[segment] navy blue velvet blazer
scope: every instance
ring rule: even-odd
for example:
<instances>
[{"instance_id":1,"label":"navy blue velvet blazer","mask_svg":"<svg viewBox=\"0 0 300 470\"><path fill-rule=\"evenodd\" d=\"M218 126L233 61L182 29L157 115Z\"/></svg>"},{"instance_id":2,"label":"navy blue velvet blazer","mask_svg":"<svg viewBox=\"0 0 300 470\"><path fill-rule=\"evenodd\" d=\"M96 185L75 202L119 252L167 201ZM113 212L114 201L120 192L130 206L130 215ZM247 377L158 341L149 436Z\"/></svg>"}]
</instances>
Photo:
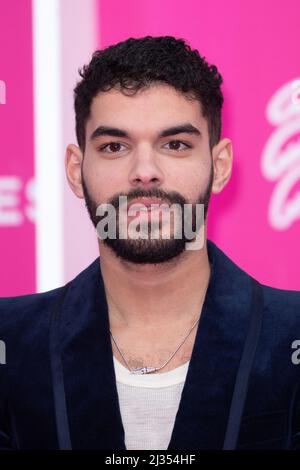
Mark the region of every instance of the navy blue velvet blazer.
<instances>
[{"instance_id":1,"label":"navy blue velvet blazer","mask_svg":"<svg viewBox=\"0 0 300 470\"><path fill-rule=\"evenodd\" d=\"M292 343L300 337L300 292L273 288L259 283L236 265L212 241L207 240L208 254L211 265L211 276L200 319L190 362L168 450L288 448L300 448L300 366L292 362ZM43 293L0 299L0 339L6 347L6 360L0 366L0 449L88 449L121 450L126 449L115 378L106 299L99 258L65 286Z\"/></svg>"}]
</instances>

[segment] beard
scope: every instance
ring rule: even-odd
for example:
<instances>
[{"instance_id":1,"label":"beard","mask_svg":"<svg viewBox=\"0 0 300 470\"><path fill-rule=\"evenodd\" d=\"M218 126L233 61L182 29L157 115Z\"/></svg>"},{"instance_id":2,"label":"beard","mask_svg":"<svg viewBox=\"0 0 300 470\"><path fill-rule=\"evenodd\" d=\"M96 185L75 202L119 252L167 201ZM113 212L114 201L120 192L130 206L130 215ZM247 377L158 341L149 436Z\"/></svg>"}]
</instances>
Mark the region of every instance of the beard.
<instances>
[{"instance_id":1,"label":"beard","mask_svg":"<svg viewBox=\"0 0 300 470\"><path fill-rule=\"evenodd\" d=\"M160 238L120 238L119 219L117 214L116 219L116 236L104 238L103 243L113 251L116 256L122 260L139 264L154 264L167 262L181 255L186 250L186 243L191 241L191 239L187 239L183 230L184 226L181 227L175 238L175 227L172 236L167 239ZM154 188L148 189L138 188L130 191L127 194L121 193L112 197L106 203L111 204L118 213L119 207L119 196L127 196L127 205L134 199L143 198L159 198L160 204L167 203L168 205L177 204L181 209L181 214L184 214L184 205L190 203L181 194L175 191L167 192L159 188ZM204 222L206 219L214 176L213 163L211 166L209 180L206 188L199 195L197 200L192 204L191 213L191 226L193 231L197 231L201 228L196 216L196 204L203 204ZM93 225L97 229L98 224L105 216L96 215L98 205L95 200L91 197L82 173L82 184L86 207ZM160 222L155 226L159 231L162 227ZM146 221L146 225L150 227L151 222Z\"/></svg>"}]
</instances>

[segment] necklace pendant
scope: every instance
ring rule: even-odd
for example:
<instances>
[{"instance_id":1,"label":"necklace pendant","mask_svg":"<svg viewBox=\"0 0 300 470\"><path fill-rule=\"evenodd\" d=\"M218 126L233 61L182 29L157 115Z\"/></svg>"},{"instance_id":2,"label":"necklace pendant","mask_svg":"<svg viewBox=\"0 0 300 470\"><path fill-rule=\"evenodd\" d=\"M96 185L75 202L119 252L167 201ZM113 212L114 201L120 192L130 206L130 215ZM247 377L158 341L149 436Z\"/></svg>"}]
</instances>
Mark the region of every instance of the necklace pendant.
<instances>
[{"instance_id":1,"label":"necklace pendant","mask_svg":"<svg viewBox=\"0 0 300 470\"><path fill-rule=\"evenodd\" d=\"M147 374L153 372L157 370L157 368L153 367L140 367L142 368L138 368L131 370L132 375L133 374L138 374L142 375L143 374Z\"/></svg>"}]
</instances>

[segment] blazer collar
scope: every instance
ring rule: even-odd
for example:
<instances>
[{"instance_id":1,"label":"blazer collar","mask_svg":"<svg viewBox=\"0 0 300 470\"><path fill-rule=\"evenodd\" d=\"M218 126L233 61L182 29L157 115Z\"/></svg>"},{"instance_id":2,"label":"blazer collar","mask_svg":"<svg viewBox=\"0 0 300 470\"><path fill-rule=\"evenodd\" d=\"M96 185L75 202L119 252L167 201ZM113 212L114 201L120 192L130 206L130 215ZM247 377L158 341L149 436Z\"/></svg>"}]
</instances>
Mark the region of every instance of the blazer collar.
<instances>
[{"instance_id":1,"label":"blazer collar","mask_svg":"<svg viewBox=\"0 0 300 470\"><path fill-rule=\"evenodd\" d=\"M247 332L250 313L251 291L251 278L225 255L212 241L207 240L207 247L211 270L211 274L204 302L189 366L168 450L222 449L234 384ZM120 412L109 329L108 309L101 269L100 257L71 281L62 305L59 327L59 338L67 414L71 441L73 449L90 449L125 450L125 435Z\"/></svg>"}]
</instances>

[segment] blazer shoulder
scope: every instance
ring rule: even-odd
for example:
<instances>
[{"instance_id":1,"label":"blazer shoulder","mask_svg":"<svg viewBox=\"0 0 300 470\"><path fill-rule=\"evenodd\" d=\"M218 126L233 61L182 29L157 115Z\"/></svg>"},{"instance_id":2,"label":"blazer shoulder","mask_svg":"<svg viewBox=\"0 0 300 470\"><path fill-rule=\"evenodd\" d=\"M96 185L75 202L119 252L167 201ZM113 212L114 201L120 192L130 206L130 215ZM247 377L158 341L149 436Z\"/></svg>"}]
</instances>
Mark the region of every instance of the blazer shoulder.
<instances>
[{"instance_id":1,"label":"blazer shoulder","mask_svg":"<svg viewBox=\"0 0 300 470\"><path fill-rule=\"evenodd\" d=\"M300 291L296 290L290 290L277 288L269 286L264 284L260 284L263 290L264 306L265 313L275 317L277 319L279 318L288 325L296 324L300 326Z\"/></svg>"},{"instance_id":2,"label":"blazer shoulder","mask_svg":"<svg viewBox=\"0 0 300 470\"><path fill-rule=\"evenodd\" d=\"M45 325L48 320L50 312L54 306L56 301L68 285L71 297L76 290L82 290L88 282L92 282L95 277L99 276L100 266L98 256L91 264L64 285L45 292L9 297L0 297L0 339L2 331L17 330L21 327L27 328L28 325L34 325L39 326Z\"/></svg>"},{"instance_id":3,"label":"blazer shoulder","mask_svg":"<svg viewBox=\"0 0 300 470\"><path fill-rule=\"evenodd\" d=\"M263 290L264 294L265 301L269 304L270 303L282 303L286 302L292 306L299 306L300 302L300 290L294 290L282 289L274 287L264 284L260 283Z\"/></svg>"},{"instance_id":4,"label":"blazer shoulder","mask_svg":"<svg viewBox=\"0 0 300 470\"><path fill-rule=\"evenodd\" d=\"M46 292L22 295L17 296L3 297L0 298L0 332L7 331L11 328L15 329L21 327L23 323L28 324L32 318L33 321L37 315L40 317L47 313L54 304L55 300L63 289L64 285Z\"/></svg>"}]
</instances>

